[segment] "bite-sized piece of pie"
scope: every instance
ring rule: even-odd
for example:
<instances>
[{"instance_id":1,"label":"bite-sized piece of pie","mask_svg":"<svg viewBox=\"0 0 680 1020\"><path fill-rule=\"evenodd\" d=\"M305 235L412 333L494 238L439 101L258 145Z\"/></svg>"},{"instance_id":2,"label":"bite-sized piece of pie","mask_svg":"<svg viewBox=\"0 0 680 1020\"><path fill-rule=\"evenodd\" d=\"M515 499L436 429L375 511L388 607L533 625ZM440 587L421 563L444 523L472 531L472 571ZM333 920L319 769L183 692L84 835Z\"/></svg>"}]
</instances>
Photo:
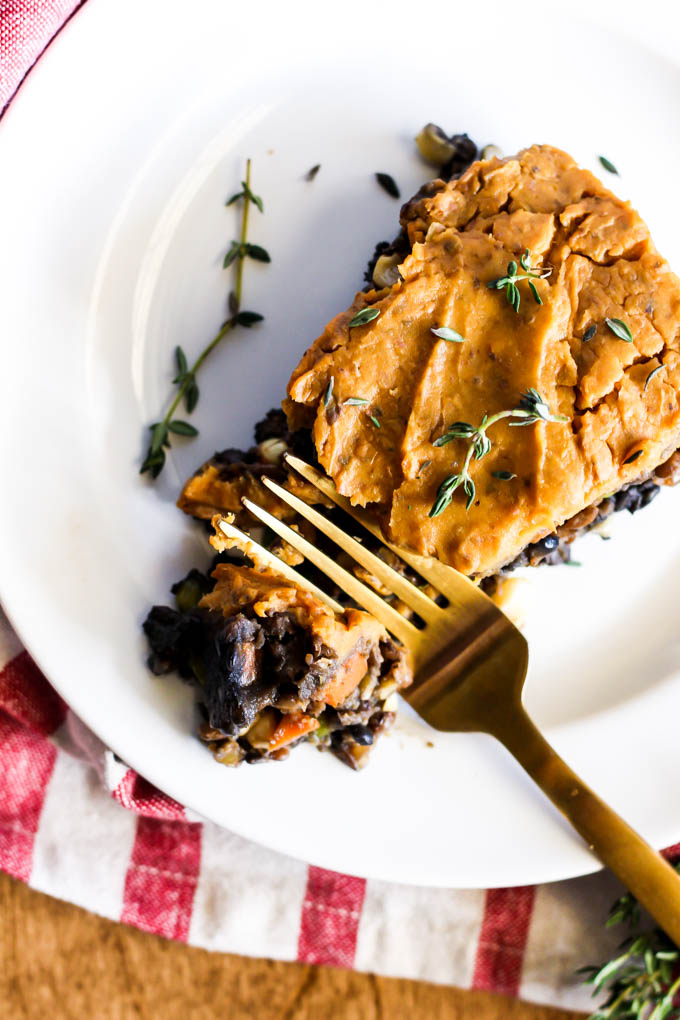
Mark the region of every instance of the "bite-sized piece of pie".
<instances>
[{"instance_id":1,"label":"bite-sized piece of pie","mask_svg":"<svg viewBox=\"0 0 680 1020\"><path fill-rule=\"evenodd\" d=\"M350 608L338 614L319 597L271 568L257 563L219 562L209 578L194 570L174 588L178 609L155 605L143 625L151 650L150 667L159 674L173 669L196 686L205 718L199 734L209 744L217 760L227 765L283 758L301 741L310 741L322 749L328 749L353 768L362 768L378 734L394 721L394 693L411 682L412 674L406 654L370 614ZM224 549L226 543L215 540L216 548Z\"/></svg>"},{"instance_id":2,"label":"bite-sized piece of pie","mask_svg":"<svg viewBox=\"0 0 680 1020\"><path fill-rule=\"evenodd\" d=\"M675 479L674 454L680 443L680 282L656 250L641 216L562 151L546 145L525 149L515 157L477 161L455 181L434 181L402 208L401 229L407 245L394 284L358 293L351 307L333 319L301 360L290 381L285 408L291 430L311 429L319 463L355 505L372 505L391 541L447 562L470 576L487 577L515 563L544 559L543 543L557 546L614 509L644 505L658 492L658 484Z\"/></svg>"},{"instance_id":3,"label":"bite-sized piece of pie","mask_svg":"<svg viewBox=\"0 0 680 1020\"><path fill-rule=\"evenodd\" d=\"M331 505L319 491L295 473L286 469L282 458L286 451L295 452L309 460L314 458L313 448L305 435L291 436L282 409L272 409L255 427L255 444L246 450L228 448L214 453L184 484L177 502L178 507L192 517L209 522L215 514L231 514L240 528L251 529L260 523L242 505L243 498L249 499L292 526L312 542L315 536L314 529L306 522L296 518L296 514L262 483L262 478L267 477L283 485L308 503ZM270 549L291 565L298 565L303 559L288 543L276 538Z\"/></svg>"}]
</instances>

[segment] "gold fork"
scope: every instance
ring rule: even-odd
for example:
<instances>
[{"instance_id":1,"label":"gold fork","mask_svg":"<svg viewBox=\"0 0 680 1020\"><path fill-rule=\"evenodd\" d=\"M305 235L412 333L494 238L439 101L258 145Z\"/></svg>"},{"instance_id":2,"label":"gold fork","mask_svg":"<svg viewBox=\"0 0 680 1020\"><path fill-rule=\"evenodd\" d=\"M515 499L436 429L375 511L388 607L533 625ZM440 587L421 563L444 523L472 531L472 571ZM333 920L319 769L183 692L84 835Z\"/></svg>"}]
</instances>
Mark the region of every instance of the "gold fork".
<instances>
[{"instance_id":1,"label":"gold fork","mask_svg":"<svg viewBox=\"0 0 680 1020\"><path fill-rule=\"evenodd\" d=\"M595 853L627 886L676 944L680 945L680 877L672 867L572 771L545 740L524 710L521 695L529 659L526 639L502 611L477 587L457 571L432 559L420 557L386 542L372 516L339 494L331 480L298 458L286 454L286 463L382 542L435 588L449 602L444 608L361 544L301 499L266 477L261 480L269 489L374 576L422 619L422 630L387 603L384 599L301 535L250 500L242 500L249 511L316 566L359 605L375 616L412 654L414 669L413 686L400 692L421 717L438 730L484 732L498 739L557 807ZM288 577L309 588L309 582L289 567L284 568ZM219 525L231 538L241 534L224 521ZM337 609L338 603L315 588L315 592ZM265 559L281 569L280 561L267 552Z\"/></svg>"}]
</instances>

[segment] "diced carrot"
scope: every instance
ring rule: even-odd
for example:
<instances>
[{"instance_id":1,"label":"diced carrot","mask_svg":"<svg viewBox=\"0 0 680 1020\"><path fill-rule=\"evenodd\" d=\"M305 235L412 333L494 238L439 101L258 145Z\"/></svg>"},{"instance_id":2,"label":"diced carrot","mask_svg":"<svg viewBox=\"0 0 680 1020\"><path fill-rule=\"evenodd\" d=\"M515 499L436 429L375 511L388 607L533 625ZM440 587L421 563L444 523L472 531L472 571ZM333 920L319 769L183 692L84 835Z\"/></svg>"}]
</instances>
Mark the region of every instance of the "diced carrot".
<instances>
[{"instance_id":1,"label":"diced carrot","mask_svg":"<svg viewBox=\"0 0 680 1020\"><path fill-rule=\"evenodd\" d=\"M365 676L367 669L367 660L365 656L357 652L347 660L330 683L323 696L325 702L335 708L339 707L347 698Z\"/></svg>"},{"instance_id":2,"label":"diced carrot","mask_svg":"<svg viewBox=\"0 0 680 1020\"><path fill-rule=\"evenodd\" d=\"M314 730L319 727L319 719L297 712L289 715L283 715L277 727L268 742L268 750L273 751L282 747L303 735Z\"/></svg>"}]
</instances>

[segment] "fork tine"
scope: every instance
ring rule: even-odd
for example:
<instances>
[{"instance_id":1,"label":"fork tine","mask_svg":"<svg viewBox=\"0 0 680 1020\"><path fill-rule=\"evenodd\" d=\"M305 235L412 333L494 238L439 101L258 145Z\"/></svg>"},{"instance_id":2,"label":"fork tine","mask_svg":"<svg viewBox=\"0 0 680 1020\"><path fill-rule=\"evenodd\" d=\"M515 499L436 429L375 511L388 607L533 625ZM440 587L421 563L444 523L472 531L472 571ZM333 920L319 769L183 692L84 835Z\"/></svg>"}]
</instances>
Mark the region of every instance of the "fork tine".
<instances>
[{"instance_id":1,"label":"fork tine","mask_svg":"<svg viewBox=\"0 0 680 1020\"><path fill-rule=\"evenodd\" d=\"M310 591L325 603L335 612L342 613L344 609L340 604L321 589L314 585L273 553L266 549L227 520L216 515L219 519L213 518L213 526L217 528L239 548L256 563L261 563L296 584ZM211 537L211 544L219 550L219 537L214 542Z\"/></svg>"},{"instance_id":2,"label":"fork tine","mask_svg":"<svg viewBox=\"0 0 680 1020\"><path fill-rule=\"evenodd\" d=\"M372 590L362 583L296 532L261 507L244 497L241 502L256 517L318 567L356 602L373 615L404 644L411 645L420 635L420 631L390 606Z\"/></svg>"},{"instance_id":3,"label":"fork tine","mask_svg":"<svg viewBox=\"0 0 680 1020\"><path fill-rule=\"evenodd\" d=\"M395 570L304 501L265 476L261 479L265 486L333 541L344 551L373 574L388 588L422 617L427 622L435 622L441 615L442 610L427 596Z\"/></svg>"},{"instance_id":4,"label":"fork tine","mask_svg":"<svg viewBox=\"0 0 680 1020\"><path fill-rule=\"evenodd\" d=\"M441 563L435 559L418 555L393 544L386 540L372 515L362 508L353 506L347 498L339 494L332 480L296 456L286 453L284 459L286 463L365 528L418 573L435 587L452 602L466 601L467 591L461 591L461 584L466 588L473 583L453 568Z\"/></svg>"}]
</instances>

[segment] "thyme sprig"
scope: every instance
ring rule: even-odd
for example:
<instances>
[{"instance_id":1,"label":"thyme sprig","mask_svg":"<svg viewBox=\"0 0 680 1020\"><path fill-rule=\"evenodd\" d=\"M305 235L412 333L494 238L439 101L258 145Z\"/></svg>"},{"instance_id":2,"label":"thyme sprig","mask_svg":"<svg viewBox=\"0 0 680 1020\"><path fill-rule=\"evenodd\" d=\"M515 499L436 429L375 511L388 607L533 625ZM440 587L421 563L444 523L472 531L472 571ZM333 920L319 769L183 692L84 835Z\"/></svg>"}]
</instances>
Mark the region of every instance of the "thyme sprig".
<instances>
[{"instance_id":1,"label":"thyme sprig","mask_svg":"<svg viewBox=\"0 0 680 1020\"><path fill-rule=\"evenodd\" d=\"M263 316L256 312L241 310L244 259L249 257L262 262L271 262L268 252L260 246L248 243L247 238L250 205L254 205L263 213L263 201L251 189L251 161L247 159L245 180L241 182L241 190L229 198L225 205L230 206L239 200L243 202L240 235L238 240L233 241L225 257L223 265L226 269L236 261L236 276L233 290L229 293L229 306L230 316L221 326L217 333L190 366L181 345L174 350L177 373L172 383L177 386L177 390L163 419L148 426L152 434L139 473L149 472L154 480L164 468L166 458L165 449L171 447L170 434L191 437L200 434L195 426L174 416L182 400L188 414L192 413L197 405L200 393L196 380L197 373L208 356L232 329L238 326L249 328L263 320Z\"/></svg>"},{"instance_id":2,"label":"thyme sprig","mask_svg":"<svg viewBox=\"0 0 680 1020\"><path fill-rule=\"evenodd\" d=\"M676 996L680 995L680 952L664 932L657 928L640 930L640 911L635 897L627 892L612 905L606 925L609 929L622 923L628 926L630 934L619 947L617 954L612 960L600 965L581 968L578 973L584 976L584 982L593 986L593 995L606 993L607 999L588 1019L595 1020L680 1020L680 1006L675 1004Z\"/></svg>"},{"instance_id":3,"label":"thyme sprig","mask_svg":"<svg viewBox=\"0 0 680 1020\"><path fill-rule=\"evenodd\" d=\"M441 447L456 439L463 439L469 443L462 470L445 478L441 484L429 513L430 519L439 516L450 504L456 490L461 486L466 495L466 511L474 501L476 493L475 484L469 472L470 465L473 459L480 460L490 452L492 444L487 434L489 428L502 419L511 418L510 427L518 427L530 425L539 421L550 422L567 422L566 416L553 414L547 404L536 389L532 388L522 395L517 408L498 412L491 416L485 415L477 427L465 422L454 422L444 434L434 441L433 446Z\"/></svg>"},{"instance_id":4,"label":"thyme sprig","mask_svg":"<svg viewBox=\"0 0 680 1020\"><path fill-rule=\"evenodd\" d=\"M540 269L531 266L528 247L520 258L520 265L524 272L519 274L517 262L512 260L507 264L506 275L493 280L487 284L488 288L500 290L505 288L507 299L514 311L518 314L521 302L520 292L517 283L523 280L528 280L530 289L535 302L539 305L543 304L542 299L534 282L535 279L544 279L549 276L552 271L551 266Z\"/></svg>"}]
</instances>

